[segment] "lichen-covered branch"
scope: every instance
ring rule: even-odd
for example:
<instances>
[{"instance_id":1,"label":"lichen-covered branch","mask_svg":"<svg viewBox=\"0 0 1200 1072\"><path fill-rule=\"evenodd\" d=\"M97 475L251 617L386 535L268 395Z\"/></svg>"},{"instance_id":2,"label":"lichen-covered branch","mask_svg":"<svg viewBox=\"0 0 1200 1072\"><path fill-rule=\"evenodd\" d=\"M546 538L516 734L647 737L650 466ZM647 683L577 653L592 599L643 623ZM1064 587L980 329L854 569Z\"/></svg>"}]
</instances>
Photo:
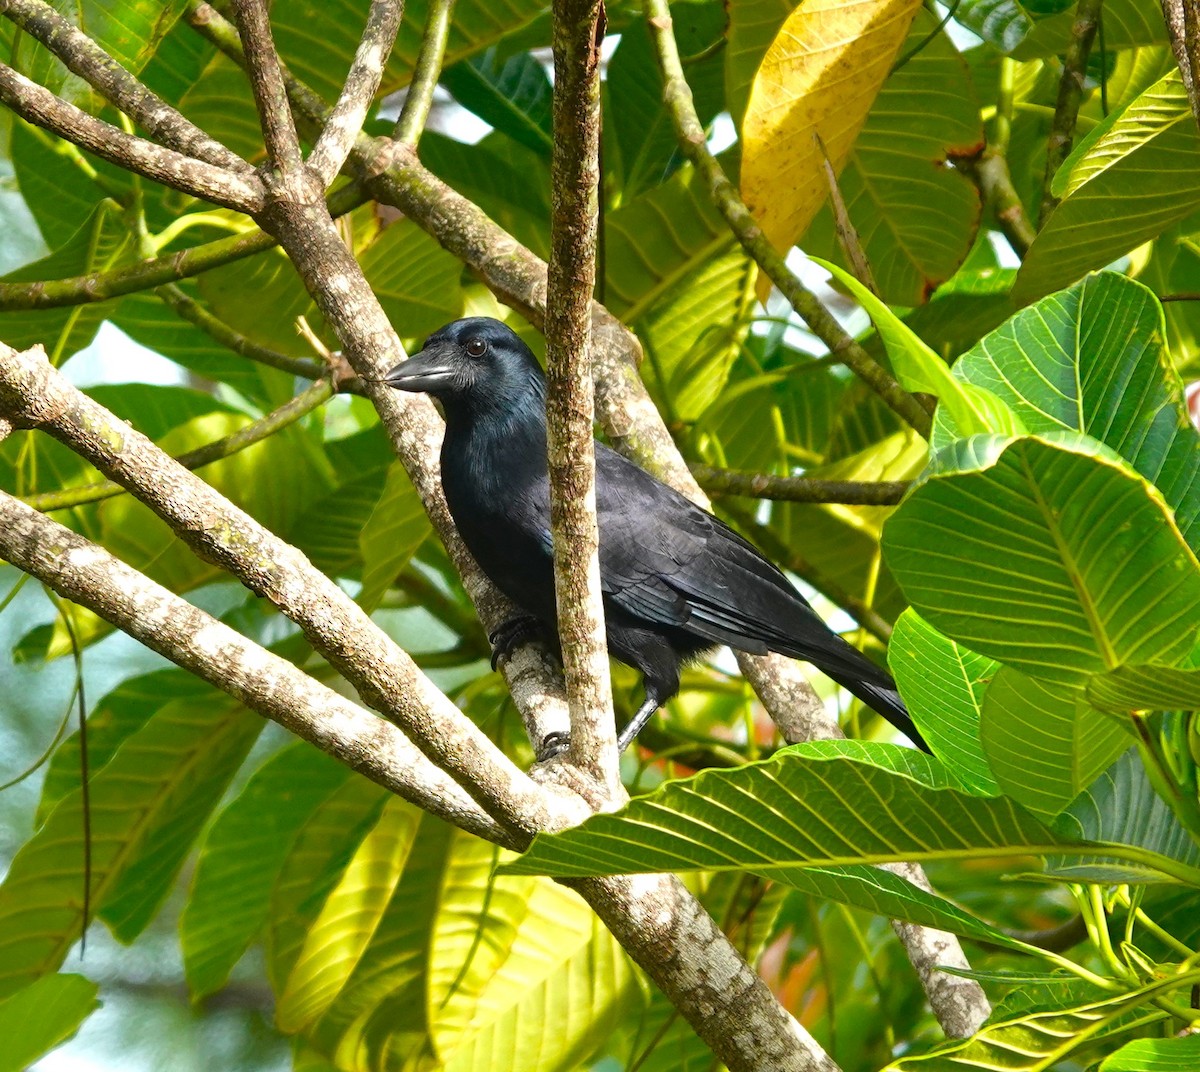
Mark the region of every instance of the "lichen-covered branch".
<instances>
[{"instance_id":1,"label":"lichen-covered branch","mask_svg":"<svg viewBox=\"0 0 1200 1072\"><path fill-rule=\"evenodd\" d=\"M471 800L463 790L419 752L397 727L371 714L304 673L288 661L265 650L119 560L100 547L0 491L0 557L42 581L63 596L93 612L162 655L402 797L479 836L511 846L515 841Z\"/></svg>"},{"instance_id":2,"label":"lichen-covered branch","mask_svg":"<svg viewBox=\"0 0 1200 1072\"><path fill-rule=\"evenodd\" d=\"M813 503L835 503L851 505L897 505L912 484L908 481L879 481L875 482L823 479L800 476L787 477L764 473L723 469L692 462L690 466L693 475L707 493L719 495L733 495L772 500Z\"/></svg>"},{"instance_id":3,"label":"lichen-covered branch","mask_svg":"<svg viewBox=\"0 0 1200 1072\"><path fill-rule=\"evenodd\" d=\"M283 83L280 61L275 49L270 27L267 4L262 0L233 0L233 9L246 62L245 66L258 111L268 157L279 178L288 181L301 171L303 163L298 137Z\"/></svg>"},{"instance_id":4,"label":"lichen-covered branch","mask_svg":"<svg viewBox=\"0 0 1200 1072\"><path fill-rule=\"evenodd\" d=\"M379 85L401 21L403 6L402 0L373 0L365 29L339 98L307 161L326 189L340 171L362 126Z\"/></svg>"},{"instance_id":5,"label":"lichen-covered branch","mask_svg":"<svg viewBox=\"0 0 1200 1072\"><path fill-rule=\"evenodd\" d=\"M1039 217L1039 226L1043 226L1059 200L1052 192L1052 180L1071 150L1087 71L1087 62L1099 22L1102 0L1078 0L1070 43L1064 57L1053 121L1047 144L1047 159Z\"/></svg>"},{"instance_id":6,"label":"lichen-covered branch","mask_svg":"<svg viewBox=\"0 0 1200 1072\"><path fill-rule=\"evenodd\" d=\"M253 174L253 167L221 143L193 124L174 108L149 90L89 37L43 0L0 0L0 13L44 45L72 71L164 145L182 154L234 172Z\"/></svg>"},{"instance_id":7,"label":"lichen-covered branch","mask_svg":"<svg viewBox=\"0 0 1200 1072\"><path fill-rule=\"evenodd\" d=\"M829 351L871 387L890 408L926 439L931 431L931 417L920 401L908 392L847 333L825 307L786 265L785 257L771 244L707 145L707 135L699 121L680 60L667 0L645 0L645 10L664 76L663 98L674 124L682 154L692 162L707 183L712 199L744 249L767 275L818 338L829 347Z\"/></svg>"},{"instance_id":8,"label":"lichen-covered branch","mask_svg":"<svg viewBox=\"0 0 1200 1072\"><path fill-rule=\"evenodd\" d=\"M611 797L621 793L605 634L598 550L593 422L594 404L589 354L591 308L596 269L600 112L600 49L605 23L603 0L557 0L553 7L554 71L551 246L547 292L547 437L556 600L571 727L570 758L574 766L588 771Z\"/></svg>"},{"instance_id":9,"label":"lichen-covered branch","mask_svg":"<svg viewBox=\"0 0 1200 1072\"><path fill-rule=\"evenodd\" d=\"M1196 122L1200 126L1200 0L1160 0L1172 49L1178 64Z\"/></svg>"},{"instance_id":10,"label":"lichen-covered branch","mask_svg":"<svg viewBox=\"0 0 1200 1072\"><path fill-rule=\"evenodd\" d=\"M334 395L334 387L327 381L319 381L288 402L231 434L179 455L173 460L190 470L195 470L232 455L262 441L316 409ZM110 480L27 496L22 500L37 511L48 512L71 508L117 496L127 492L124 487Z\"/></svg>"},{"instance_id":11,"label":"lichen-covered branch","mask_svg":"<svg viewBox=\"0 0 1200 1072\"><path fill-rule=\"evenodd\" d=\"M135 172L169 187L224 207L251 214L261 208L263 197L262 185L255 176L231 171L197 160L130 134L89 114L62 99L0 62L0 100L22 118L55 134L124 169Z\"/></svg>"},{"instance_id":12,"label":"lichen-covered branch","mask_svg":"<svg viewBox=\"0 0 1200 1072\"><path fill-rule=\"evenodd\" d=\"M259 595L266 597L301 628L310 641L358 691L363 700L397 724L430 759L459 783L491 816L513 833L528 836L550 821L545 794L520 771L421 673L410 658L344 593L299 552L243 512L135 430L75 388L36 350L22 353L0 350L0 412L14 424L48 432L124 487L157 514L201 557L222 567Z\"/></svg>"}]
</instances>

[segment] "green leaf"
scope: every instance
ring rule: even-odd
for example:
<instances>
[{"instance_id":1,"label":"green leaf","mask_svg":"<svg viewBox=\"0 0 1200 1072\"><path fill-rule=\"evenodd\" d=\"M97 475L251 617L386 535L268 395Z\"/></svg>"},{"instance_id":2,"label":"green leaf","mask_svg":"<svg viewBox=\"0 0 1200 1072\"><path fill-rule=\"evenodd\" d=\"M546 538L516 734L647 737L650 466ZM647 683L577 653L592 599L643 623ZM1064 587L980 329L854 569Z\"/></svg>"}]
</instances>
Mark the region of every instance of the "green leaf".
<instances>
[{"instance_id":1,"label":"green leaf","mask_svg":"<svg viewBox=\"0 0 1200 1072\"><path fill-rule=\"evenodd\" d=\"M874 321L886 347L898 380L906 390L935 394L950 416L957 436L966 437L979 433L996 432L1018 435L1025 431L1019 420L999 398L988 390L954 377L945 362L935 353L877 297L870 290L842 268L819 258L811 258L820 266L831 272L839 282L848 288Z\"/></svg>"},{"instance_id":2,"label":"green leaf","mask_svg":"<svg viewBox=\"0 0 1200 1072\"><path fill-rule=\"evenodd\" d=\"M387 802L375 826L362 840L307 933L277 1002L276 1021L284 1031L294 1032L320 1018L336 998L362 956L392 896L413 844L421 812L406 802L395 797Z\"/></svg>"},{"instance_id":3,"label":"green leaf","mask_svg":"<svg viewBox=\"0 0 1200 1072\"><path fill-rule=\"evenodd\" d=\"M912 717L937 756L966 789L985 795L999 790L980 740L980 714L986 689L999 668L999 664L960 645L939 633L910 607L898 619L888 646L888 662Z\"/></svg>"},{"instance_id":4,"label":"green leaf","mask_svg":"<svg viewBox=\"0 0 1200 1072\"><path fill-rule=\"evenodd\" d=\"M1089 786L1054 824L1054 830L1068 837L1139 847L1162 857L1168 857L1190 867L1200 864L1200 846L1191 838L1166 801L1155 792L1136 750L1130 749ZM1114 854L1111 858L1080 857L1052 858L1049 862L1054 873L1066 876L1072 881L1092 881L1115 883L1155 881L1155 874L1146 872L1138 861L1131 866L1127 856Z\"/></svg>"},{"instance_id":5,"label":"green leaf","mask_svg":"<svg viewBox=\"0 0 1200 1072\"><path fill-rule=\"evenodd\" d=\"M921 47L884 84L838 178L838 186L882 297L891 304L914 307L927 301L932 290L951 277L970 251L982 210L977 189L963 173L950 166L947 160L973 154L984 144L979 105L965 60L947 35L939 32L930 39L938 18L928 11L918 11L900 55ZM806 253L845 263L830 209L820 211L801 243Z\"/></svg>"},{"instance_id":6,"label":"green leaf","mask_svg":"<svg viewBox=\"0 0 1200 1072\"><path fill-rule=\"evenodd\" d=\"M1181 1037L1137 1039L1127 1043L1100 1063L1099 1072L1191 1072L1200 1065L1200 1035L1192 1034Z\"/></svg>"},{"instance_id":7,"label":"green leaf","mask_svg":"<svg viewBox=\"0 0 1200 1072\"><path fill-rule=\"evenodd\" d=\"M1087 703L1083 687L1026 676L1009 666L999 668L984 695L981 734L985 752L1000 789L1040 816L1049 819L1063 810L1132 744L1128 729L1117 720L1098 712Z\"/></svg>"},{"instance_id":8,"label":"green leaf","mask_svg":"<svg viewBox=\"0 0 1200 1072\"><path fill-rule=\"evenodd\" d=\"M1155 874L1189 882L1200 876L1198 869L1137 846L1086 843L1054 832L1009 798L977 798L952 787L937 762L897 746L857 744L855 749L829 747L833 741L787 749L768 761L728 771L707 771L688 780L667 782L651 795L634 800L618 813L596 815L573 829L554 835L539 834L526 854L501 868L502 873L571 877L651 871L805 868L864 863L1036 855L1067 850L1073 854L1119 858Z\"/></svg>"},{"instance_id":9,"label":"green leaf","mask_svg":"<svg viewBox=\"0 0 1200 1072\"><path fill-rule=\"evenodd\" d=\"M1191 214L1200 203L1200 195L1191 179L1200 165L1200 136L1177 68L1099 126L1062 167L1070 172L1060 181L1065 195L1035 239L1024 260L1013 290L1013 300L1022 304L1076 280L1087 271L1102 268Z\"/></svg>"},{"instance_id":10,"label":"green leaf","mask_svg":"<svg viewBox=\"0 0 1200 1072\"><path fill-rule=\"evenodd\" d=\"M362 574L363 586L359 596L359 603L369 611L375 609L385 592L431 532L431 526L422 502L402 465L397 462L390 465L382 494L359 536L359 549L363 564Z\"/></svg>"},{"instance_id":11,"label":"green leaf","mask_svg":"<svg viewBox=\"0 0 1200 1072\"><path fill-rule=\"evenodd\" d=\"M1006 52L1012 51L1032 30L1037 20L1071 8L1073 0L1029 0L1023 3L1018 0L964 0L955 10L955 19L991 44Z\"/></svg>"},{"instance_id":12,"label":"green leaf","mask_svg":"<svg viewBox=\"0 0 1200 1072\"><path fill-rule=\"evenodd\" d=\"M1015 412L1032 434L1069 429L1083 432L1108 445L1160 490L1175 513L1177 525L1194 552L1200 551L1200 438L1185 416L1180 382L1165 347L1161 305L1146 287L1113 273L1101 273L1020 312L956 363L954 376L991 391ZM949 435L935 417L934 447L944 445Z\"/></svg>"},{"instance_id":13,"label":"green leaf","mask_svg":"<svg viewBox=\"0 0 1200 1072\"><path fill-rule=\"evenodd\" d=\"M964 1069L988 1068L1010 1072L1045 1072L1102 1038L1109 1045L1113 1039L1164 1019L1168 1015L1154 1008L1145 1008L1151 999L1188 985L1200 978L1199 972L1152 983L1132 991L1074 1007L1032 1014L988 1025L967 1040L948 1044L934 1053L896 1060L884 1072L906 1072L917 1069L927 1072L960 1072Z\"/></svg>"},{"instance_id":14,"label":"green leaf","mask_svg":"<svg viewBox=\"0 0 1200 1072\"><path fill-rule=\"evenodd\" d=\"M121 941L131 941L148 922L166 895L193 842L264 724L228 701L204 704L169 702L126 742L91 782L91 891L93 908ZM9 994L34 977L56 969L80 935L83 878L82 809L79 789L64 798L39 830L19 850L0 890L0 994Z\"/></svg>"},{"instance_id":15,"label":"green leaf","mask_svg":"<svg viewBox=\"0 0 1200 1072\"><path fill-rule=\"evenodd\" d=\"M480 55L442 70L439 81L462 106L520 144L548 158L551 147L551 84L543 66L528 52L502 59L494 47Z\"/></svg>"},{"instance_id":16,"label":"green leaf","mask_svg":"<svg viewBox=\"0 0 1200 1072\"><path fill-rule=\"evenodd\" d=\"M441 248L435 240L410 221L405 220L388 226L376 240L359 255L360 266L389 318L403 338L421 338L463 314L464 296L461 285L462 265L452 254Z\"/></svg>"},{"instance_id":17,"label":"green leaf","mask_svg":"<svg viewBox=\"0 0 1200 1072\"><path fill-rule=\"evenodd\" d=\"M1064 432L1056 436L1020 439L1001 446L980 471L933 476L912 492L887 523L883 537L888 562L913 606L947 637L1025 673L1068 684L1126 663L1180 661L1191 648L1200 614L1200 569L1175 527L1169 510L1156 491L1084 437Z\"/></svg>"},{"instance_id":18,"label":"green leaf","mask_svg":"<svg viewBox=\"0 0 1200 1072\"><path fill-rule=\"evenodd\" d=\"M1090 679L1087 688L1089 700L1100 709L1116 713L1127 714L1134 711L1157 710L1200 710L1200 669L1180 669L1154 665L1128 665Z\"/></svg>"},{"instance_id":19,"label":"green leaf","mask_svg":"<svg viewBox=\"0 0 1200 1072\"><path fill-rule=\"evenodd\" d=\"M100 1006L97 985L79 974L48 974L38 979L0 1003L0 1037L5 1041L0 1053L0 1072L22 1072L31 1067L38 1058L74 1036L82 1022Z\"/></svg>"},{"instance_id":20,"label":"green leaf","mask_svg":"<svg viewBox=\"0 0 1200 1072\"><path fill-rule=\"evenodd\" d=\"M205 838L180 922L180 938L187 981L193 999L199 999L222 987L233 967L266 922L272 889L299 831L322 804L351 776L350 770L305 742L296 742L272 756L251 777L239 795L222 810Z\"/></svg>"}]
</instances>

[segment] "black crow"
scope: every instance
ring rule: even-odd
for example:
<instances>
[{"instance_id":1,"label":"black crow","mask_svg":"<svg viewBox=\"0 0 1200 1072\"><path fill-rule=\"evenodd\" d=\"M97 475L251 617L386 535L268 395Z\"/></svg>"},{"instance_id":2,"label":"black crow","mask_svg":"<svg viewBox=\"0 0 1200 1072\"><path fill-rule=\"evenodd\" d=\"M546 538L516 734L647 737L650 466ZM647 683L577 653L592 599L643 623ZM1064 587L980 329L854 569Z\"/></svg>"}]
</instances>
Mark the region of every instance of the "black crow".
<instances>
[{"instance_id":1,"label":"black crow","mask_svg":"<svg viewBox=\"0 0 1200 1072\"><path fill-rule=\"evenodd\" d=\"M681 665L723 644L754 655L775 652L808 661L882 715L920 746L925 747L889 675L830 630L781 572L731 528L611 449L596 443L596 475L600 565L609 653L643 673L646 700L618 738L624 749L654 712L679 691ZM490 579L525 613L491 634L496 657L508 653L537 629L558 648L546 444L545 383L543 372L526 344L507 325L488 317L456 320L429 337L420 353L390 370L384 381L397 389L431 394L443 405L447 428L441 450L441 478L451 514L469 550Z\"/></svg>"}]
</instances>

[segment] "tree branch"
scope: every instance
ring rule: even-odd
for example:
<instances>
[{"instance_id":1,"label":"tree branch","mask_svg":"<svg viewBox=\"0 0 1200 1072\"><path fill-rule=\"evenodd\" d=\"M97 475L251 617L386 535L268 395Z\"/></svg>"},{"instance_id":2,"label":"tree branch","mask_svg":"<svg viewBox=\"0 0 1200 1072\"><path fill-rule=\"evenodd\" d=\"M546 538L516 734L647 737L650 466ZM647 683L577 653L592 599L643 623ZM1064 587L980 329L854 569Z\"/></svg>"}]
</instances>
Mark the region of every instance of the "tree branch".
<instances>
[{"instance_id":1,"label":"tree branch","mask_svg":"<svg viewBox=\"0 0 1200 1072\"><path fill-rule=\"evenodd\" d=\"M415 67L407 90L401 112L392 136L396 141L411 147L415 147L426 124L443 62L455 0L432 0L427 17L427 21Z\"/></svg>"},{"instance_id":2,"label":"tree branch","mask_svg":"<svg viewBox=\"0 0 1200 1072\"><path fill-rule=\"evenodd\" d=\"M298 137L283 83L280 61L275 49L265 0L231 0L246 62L245 67L256 104L270 164L278 173L278 178L289 180L301 173L303 162Z\"/></svg>"},{"instance_id":3,"label":"tree branch","mask_svg":"<svg viewBox=\"0 0 1200 1072\"><path fill-rule=\"evenodd\" d=\"M92 611L152 649L403 798L479 836L513 847L516 841L483 812L460 787L422 755L397 727L367 712L315 680L284 659L265 650L114 557L99 546L42 515L6 493L0 492L0 555L72 601Z\"/></svg>"},{"instance_id":4,"label":"tree branch","mask_svg":"<svg viewBox=\"0 0 1200 1072\"><path fill-rule=\"evenodd\" d=\"M373 0L365 29L339 98L307 162L327 189L341 169L362 127L368 110L378 89L400 25L403 9L402 0Z\"/></svg>"},{"instance_id":5,"label":"tree branch","mask_svg":"<svg viewBox=\"0 0 1200 1072\"><path fill-rule=\"evenodd\" d=\"M90 38L43 0L0 0L0 13L40 42L71 70L168 148L219 168L249 176L255 171L252 165L192 123L174 108L148 89Z\"/></svg>"},{"instance_id":6,"label":"tree branch","mask_svg":"<svg viewBox=\"0 0 1200 1072\"><path fill-rule=\"evenodd\" d=\"M174 457L174 461L188 470L196 470L248 448L293 423L323 404L336 393L327 379L315 383L301 394L259 419L229 435ZM22 501L37 511L50 512L72 508L124 494L127 489L111 480L27 496Z\"/></svg>"},{"instance_id":7,"label":"tree branch","mask_svg":"<svg viewBox=\"0 0 1200 1072\"><path fill-rule=\"evenodd\" d=\"M600 105L600 47L605 25L603 0L556 0L552 9L554 68L551 247L547 292L547 437L556 600L571 727L570 762L593 776L608 799L621 798L599 566L593 426L594 401L588 352L597 235Z\"/></svg>"},{"instance_id":8,"label":"tree branch","mask_svg":"<svg viewBox=\"0 0 1200 1072\"><path fill-rule=\"evenodd\" d=\"M1039 213L1039 226L1043 226L1059 200L1051 193L1052 180L1071 150L1086 75L1087 61L1099 22L1102 0L1079 0L1073 25L1071 41L1064 57L1052 127L1047 144L1047 157L1041 205Z\"/></svg>"},{"instance_id":9,"label":"tree branch","mask_svg":"<svg viewBox=\"0 0 1200 1072\"><path fill-rule=\"evenodd\" d=\"M1160 0L1172 49L1179 67L1196 122L1200 126L1200 3L1196 0Z\"/></svg>"},{"instance_id":10,"label":"tree branch","mask_svg":"<svg viewBox=\"0 0 1200 1072\"><path fill-rule=\"evenodd\" d=\"M21 117L121 167L198 198L238 211L253 214L263 203L263 187L255 177L226 170L181 154L125 132L82 111L0 62L0 100Z\"/></svg>"},{"instance_id":11,"label":"tree branch","mask_svg":"<svg viewBox=\"0 0 1200 1072\"><path fill-rule=\"evenodd\" d=\"M748 254L754 259L830 352L870 386L890 408L927 440L931 430L931 415L917 399L908 392L851 337L821 303L788 268L784 258L764 234L735 187L708 148L706 134L698 118L680 60L667 0L645 0L645 10L664 76L663 98L673 121L682 154L693 163L708 185L713 201Z\"/></svg>"},{"instance_id":12,"label":"tree branch","mask_svg":"<svg viewBox=\"0 0 1200 1072\"><path fill-rule=\"evenodd\" d=\"M0 411L15 424L48 432L123 486L163 519L200 556L221 566L299 625L315 648L357 688L363 700L401 727L421 750L478 801L485 811L512 832L527 837L550 822L546 796L422 674L409 657L342 590L311 565L306 558L178 464L145 437L72 386L38 351L0 353Z\"/></svg>"},{"instance_id":13,"label":"tree branch","mask_svg":"<svg viewBox=\"0 0 1200 1072\"><path fill-rule=\"evenodd\" d=\"M723 469L697 463L690 463L691 472L705 491L719 495L735 495L768 500L814 503L832 503L879 506L898 504L911 486L911 481L878 481L874 482L830 480L799 476L787 477L764 473Z\"/></svg>"}]
</instances>

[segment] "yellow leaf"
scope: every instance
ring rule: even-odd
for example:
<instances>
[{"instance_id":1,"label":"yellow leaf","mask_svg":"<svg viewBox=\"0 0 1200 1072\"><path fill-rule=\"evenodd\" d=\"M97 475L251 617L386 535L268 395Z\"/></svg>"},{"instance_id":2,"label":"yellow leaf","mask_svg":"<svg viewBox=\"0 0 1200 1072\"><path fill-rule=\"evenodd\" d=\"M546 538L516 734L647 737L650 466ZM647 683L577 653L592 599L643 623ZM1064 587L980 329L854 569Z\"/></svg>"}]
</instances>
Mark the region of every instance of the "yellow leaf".
<instances>
[{"instance_id":1,"label":"yellow leaf","mask_svg":"<svg viewBox=\"0 0 1200 1072\"><path fill-rule=\"evenodd\" d=\"M816 136L821 137L835 170L840 172L908 33L909 26L920 7L920 0L807 0L791 13L768 49L753 82L743 126L742 195L768 237L780 250L787 250L801 237L829 195ZM760 280L759 295L765 298L767 282Z\"/></svg>"}]
</instances>

